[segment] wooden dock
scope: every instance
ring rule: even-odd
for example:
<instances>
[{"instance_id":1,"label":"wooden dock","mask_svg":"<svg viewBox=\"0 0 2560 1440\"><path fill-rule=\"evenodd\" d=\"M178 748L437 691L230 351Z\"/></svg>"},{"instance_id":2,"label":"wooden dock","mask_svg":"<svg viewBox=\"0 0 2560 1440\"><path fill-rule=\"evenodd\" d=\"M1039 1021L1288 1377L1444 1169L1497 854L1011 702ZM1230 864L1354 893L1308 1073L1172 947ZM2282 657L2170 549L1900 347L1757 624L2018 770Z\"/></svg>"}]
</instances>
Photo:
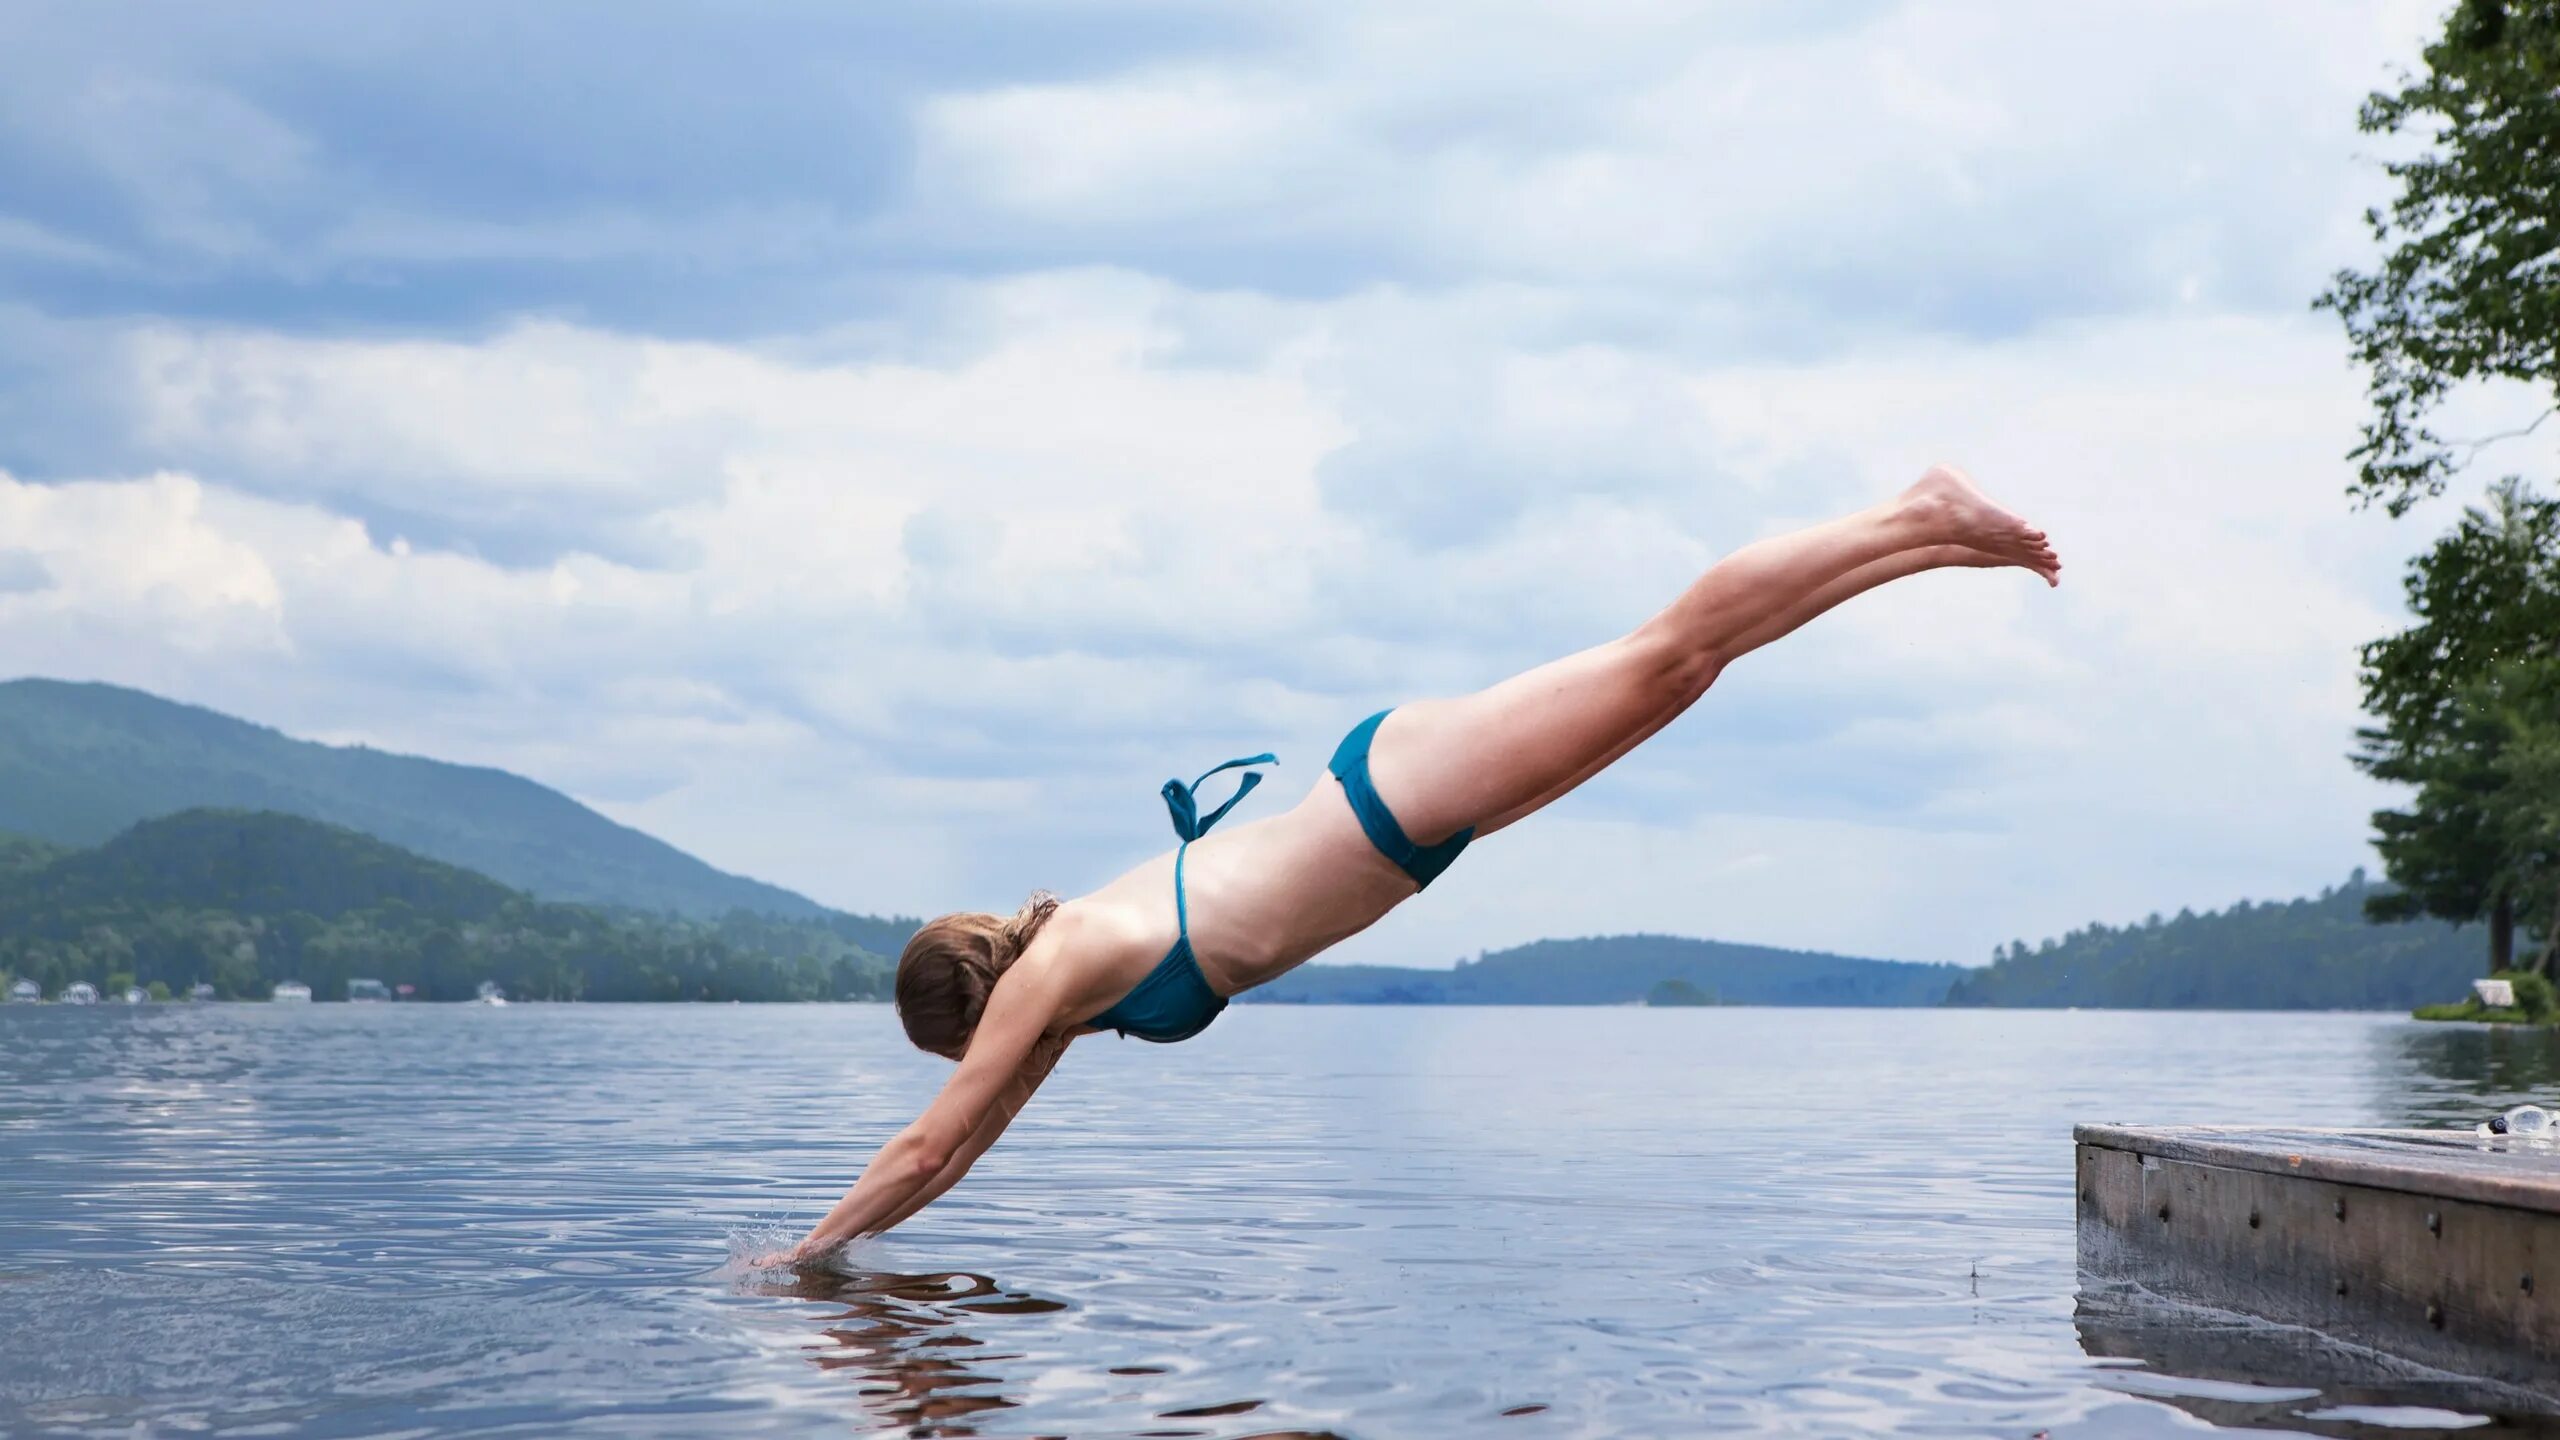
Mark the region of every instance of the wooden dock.
<instances>
[{"instance_id":1,"label":"wooden dock","mask_svg":"<svg viewBox=\"0 0 2560 1440\"><path fill-rule=\"evenodd\" d=\"M2442 1370L2517 1386L2560 1404L2560 1200L2560 1146L2482 1139L2457 1131L2349 1131L2085 1125L2076 1128L2079 1261L2085 1274L2132 1281L2169 1298L2297 1326Z\"/></svg>"}]
</instances>

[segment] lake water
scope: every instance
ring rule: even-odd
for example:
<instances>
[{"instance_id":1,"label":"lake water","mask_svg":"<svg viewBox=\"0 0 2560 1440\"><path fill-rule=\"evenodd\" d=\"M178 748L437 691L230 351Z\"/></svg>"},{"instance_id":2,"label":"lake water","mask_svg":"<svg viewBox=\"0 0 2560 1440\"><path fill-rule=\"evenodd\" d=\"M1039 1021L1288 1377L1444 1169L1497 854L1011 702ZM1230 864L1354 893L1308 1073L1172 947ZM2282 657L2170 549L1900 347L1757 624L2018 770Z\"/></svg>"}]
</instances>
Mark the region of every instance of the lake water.
<instances>
[{"instance_id":1,"label":"lake water","mask_svg":"<svg viewBox=\"0 0 2560 1440\"><path fill-rule=\"evenodd\" d=\"M2472 1422L2424 1384L2273 1373L2196 1381L2102 1350L2079 1307L2069 1131L2073 1121L2464 1124L2560 1079L2549 1037L2424 1026L2386 1017L2013 1012L1239 1007L1187 1045L1083 1040L1007 1139L954 1194L829 1277L756 1277L732 1256L812 1221L948 1070L907 1048L884 1007L210 1006L0 1008L0 1435L510 1435L1633 1436L1710 1434L2155 1435L2233 1424L2376 1436Z\"/></svg>"}]
</instances>

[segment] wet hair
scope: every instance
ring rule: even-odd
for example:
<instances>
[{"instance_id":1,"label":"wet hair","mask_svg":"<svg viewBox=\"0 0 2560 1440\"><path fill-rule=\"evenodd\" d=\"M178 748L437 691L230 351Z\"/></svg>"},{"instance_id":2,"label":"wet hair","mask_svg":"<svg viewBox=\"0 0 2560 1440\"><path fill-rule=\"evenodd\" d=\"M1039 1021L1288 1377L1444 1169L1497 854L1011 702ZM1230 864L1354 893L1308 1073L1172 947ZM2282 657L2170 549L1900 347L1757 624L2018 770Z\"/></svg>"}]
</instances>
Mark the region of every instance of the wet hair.
<instances>
[{"instance_id":1,"label":"wet hair","mask_svg":"<svg viewBox=\"0 0 2560 1440\"><path fill-rule=\"evenodd\" d=\"M1060 905L1056 896L1039 890L1010 919L981 911L947 914L925 924L909 939L900 956L895 983L896 1010L911 1041L922 1050L956 1059L965 1052L998 978L1027 948Z\"/></svg>"}]
</instances>

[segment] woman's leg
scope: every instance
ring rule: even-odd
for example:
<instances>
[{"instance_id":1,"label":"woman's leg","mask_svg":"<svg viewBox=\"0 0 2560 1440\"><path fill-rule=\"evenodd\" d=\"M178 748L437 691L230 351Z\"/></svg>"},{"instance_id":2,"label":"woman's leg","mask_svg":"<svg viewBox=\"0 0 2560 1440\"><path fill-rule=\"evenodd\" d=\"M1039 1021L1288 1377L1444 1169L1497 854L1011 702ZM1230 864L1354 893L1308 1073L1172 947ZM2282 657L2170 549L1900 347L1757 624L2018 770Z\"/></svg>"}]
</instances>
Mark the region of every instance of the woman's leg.
<instances>
[{"instance_id":1,"label":"woman's leg","mask_svg":"<svg viewBox=\"0 0 2560 1440\"><path fill-rule=\"evenodd\" d=\"M1894 579L1935 569L1957 567L1988 568L2009 566L2013 562L1956 544L1904 552L1863 566L1815 592L1795 608L1747 632L1733 658L1776 640L1847 600ZM1574 775L1518 807L1481 824L1478 833L1489 834L1549 804L1616 762L1680 715L1703 694L1717 676L1708 675L1690 689L1672 697L1652 719Z\"/></svg>"},{"instance_id":2,"label":"woman's leg","mask_svg":"<svg viewBox=\"0 0 2560 1440\"><path fill-rule=\"evenodd\" d=\"M1988 501L1961 474L1941 467L1889 503L1799 532L1748 545L1711 568L1668 608L1624 637L1526 672L1473 695L1401 706L1379 730L1370 769L1382 797L1417 843L1434 843L1470 825L1488 834L1561 796L1669 722L1702 695L1728 663L1856 594L1905 574L1952 564L2021 566L2056 581L2059 564L2040 532Z\"/></svg>"}]
</instances>

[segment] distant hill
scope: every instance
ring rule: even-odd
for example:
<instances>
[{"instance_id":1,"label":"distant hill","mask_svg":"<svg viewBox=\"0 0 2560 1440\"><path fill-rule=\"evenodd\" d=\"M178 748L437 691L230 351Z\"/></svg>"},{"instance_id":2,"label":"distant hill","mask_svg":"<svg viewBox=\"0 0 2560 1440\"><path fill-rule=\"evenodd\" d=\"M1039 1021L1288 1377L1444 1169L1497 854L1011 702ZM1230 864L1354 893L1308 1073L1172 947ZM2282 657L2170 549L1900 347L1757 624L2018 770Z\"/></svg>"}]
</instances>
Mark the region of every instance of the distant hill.
<instances>
[{"instance_id":1,"label":"distant hill","mask_svg":"<svg viewBox=\"0 0 2560 1440\"><path fill-rule=\"evenodd\" d=\"M192 808L264 809L342 825L545 898L709 917L737 909L789 916L826 917L866 928L861 944L894 950L914 923L836 915L795 892L720 871L640 831L618 824L555 791L510 773L373 750L305 742L226 715L110 685L23 679L0 684L0 829L68 846L94 846L146 819Z\"/></svg>"},{"instance_id":2,"label":"distant hill","mask_svg":"<svg viewBox=\"0 0 2560 1440\"><path fill-rule=\"evenodd\" d=\"M0 972L35 979L50 994L79 979L109 990L158 982L175 993L203 981L229 997L263 997L278 980L301 979L322 999L342 998L350 977L414 986L423 999L467 999L488 979L521 997L604 1000L886 998L891 962L837 935L824 918L799 920L734 911L714 921L543 902L470 871L428 859L343 827L274 812L191 810L142 822L94 849L58 850L0 840Z\"/></svg>"},{"instance_id":3,"label":"distant hill","mask_svg":"<svg viewBox=\"0 0 2560 1440\"><path fill-rule=\"evenodd\" d=\"M1681 981L1719 1003L1790 1006L1926 1006L1938 1004L1965 971L1958 966L1865 959L1658 935L1633 935L1538 942L1489 954L1446 971L1387 966L1310 964L1238 999L1272 1003L1541 1004L1598 1005L1644 1002L1664 981Z\"/></svg>"},{"instance_id":4,"label":"distant hill","mask_svg":"<svg viewBox=\"0 0 2560 1440\"><path fill-rule=\"evenodd\" d=\"M433 861L342 827L269 812L190 810L144 822L93 849L60 851L51 862L0 881L0 905L21 916L33 910L70 914L99 909L220 908L248 916L281 917L300 912L325 920L394 903L447 921L484 922L526 896L474 872Z\"/></svg>"},{"instance_id":5,"label":"distant hill","mask_svg":"<svg viewBox=\"0 0 2560 1440\"><path fill-rule=\"evenodd\" d=\"M2347 884L2313 898L2271 903L2242 902L2222 911L2159 918L2118 929L2096 924L2029 951L2022 943L2006 947L1994 964L1969 975L1955 986L1947 1003L1973 1006L2258 1009L2408 1009L2418 1004L2457 999L2486 965L2483 941L2438 920L2376 925L2363 918L2363 900L2374 888L2359 869Z\"/></svg>"}]
</instances>

